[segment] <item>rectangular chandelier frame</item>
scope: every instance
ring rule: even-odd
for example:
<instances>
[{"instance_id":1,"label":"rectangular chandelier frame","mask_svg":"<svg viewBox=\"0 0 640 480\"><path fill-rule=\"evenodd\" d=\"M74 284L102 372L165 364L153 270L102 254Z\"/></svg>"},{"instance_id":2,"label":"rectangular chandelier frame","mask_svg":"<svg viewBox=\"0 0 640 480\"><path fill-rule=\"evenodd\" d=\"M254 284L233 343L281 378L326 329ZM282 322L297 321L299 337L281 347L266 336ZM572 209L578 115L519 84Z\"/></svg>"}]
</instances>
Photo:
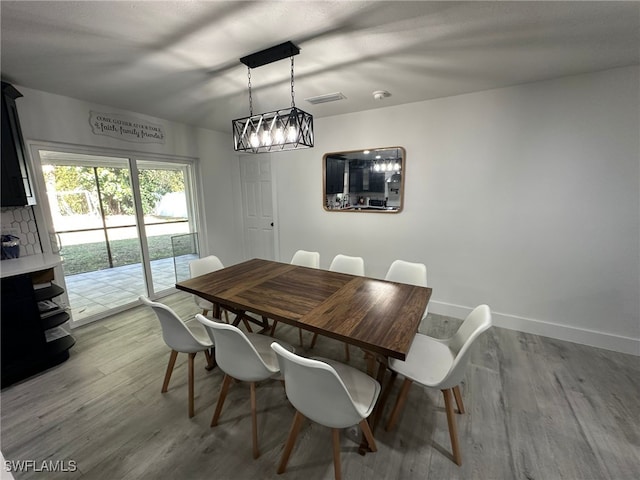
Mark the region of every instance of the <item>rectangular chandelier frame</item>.
<instances>
[{"instance_id":1,"label":"rectangular chandelier frame","mask_svg":"<svg viewBox=\"0 0 640 480\"><path fill-rule=\"evenodd\" d=\"M240 61L248 67L249 116L232 121L232 127L234 146L234 150L255 153L282 151L304 148L310 148L314 146L313 122L313 115L295 107L294 82L294 56L300 53L300 48L289 41L284 43L241 58ZM287 58L291 58L291 107L254 115L251 84L251 69Z\"/></svg>"},{"instance_id":2,"label":"rectangular chandelier frame","mask_svg":"<svg viewBox=\"0 0 640 480\"><path fill-rule=\"evenodd\" d=\"M255 153L282 151L305 148L310 148L314 146L313 129L313 115L294 107L232 120L233 130L234 150Z\"/></svg>"}]
</instances>

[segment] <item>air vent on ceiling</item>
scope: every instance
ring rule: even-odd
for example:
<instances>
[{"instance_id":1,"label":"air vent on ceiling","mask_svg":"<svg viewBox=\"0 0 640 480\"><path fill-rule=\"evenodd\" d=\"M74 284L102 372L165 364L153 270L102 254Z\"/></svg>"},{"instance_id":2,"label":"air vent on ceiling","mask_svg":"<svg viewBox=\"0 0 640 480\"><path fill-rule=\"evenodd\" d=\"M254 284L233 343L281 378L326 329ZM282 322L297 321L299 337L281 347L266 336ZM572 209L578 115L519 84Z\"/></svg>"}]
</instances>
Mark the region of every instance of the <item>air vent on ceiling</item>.
<instances>
[{"instance_id":1,"label":"air vent on ceiling","mask_svg":"<svg viewBox=\"0 0 640 480\"><path fill-rule=\"evenodd\" d=\"M331 102L346 99L346 97L340 92L335 92L337 93L332 93L304 99L308 102L312 104L318 104Z\"/></svg>"}]
</instances>

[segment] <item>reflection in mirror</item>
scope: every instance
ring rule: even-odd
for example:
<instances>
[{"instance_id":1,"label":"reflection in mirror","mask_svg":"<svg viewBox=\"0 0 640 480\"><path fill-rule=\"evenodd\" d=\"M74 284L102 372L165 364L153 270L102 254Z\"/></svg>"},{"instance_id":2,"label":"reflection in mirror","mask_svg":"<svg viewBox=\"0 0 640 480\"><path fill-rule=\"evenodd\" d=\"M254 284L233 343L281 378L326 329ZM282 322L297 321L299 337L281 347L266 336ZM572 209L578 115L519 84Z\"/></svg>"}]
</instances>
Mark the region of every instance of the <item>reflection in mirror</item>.
<instances>
[{"instance_id":1,"label":"reflection in mirror","mask_svg":"<svg viewBox=\"0 0 640 480\"><path fill-rule=\"evenodd\" d=\"M323 205L326 210L337 211L397 213L402 209L406 151L401 147L388 147L363 150L326 153L323 158Z\"/></svg>"}]
</instances>

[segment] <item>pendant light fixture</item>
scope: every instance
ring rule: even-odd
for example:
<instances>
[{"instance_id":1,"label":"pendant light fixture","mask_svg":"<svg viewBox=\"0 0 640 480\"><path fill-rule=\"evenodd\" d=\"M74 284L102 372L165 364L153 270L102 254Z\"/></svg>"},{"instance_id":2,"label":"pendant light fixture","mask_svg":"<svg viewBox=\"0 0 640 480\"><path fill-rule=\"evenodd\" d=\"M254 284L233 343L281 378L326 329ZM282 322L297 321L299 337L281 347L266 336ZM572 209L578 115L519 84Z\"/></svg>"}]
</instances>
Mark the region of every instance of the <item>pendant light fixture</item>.
<instances>
[{"instance_id":1,"label":"pendant light fixture","mask_svg":"<svg viewBox=\"0 0 640 480\"><path fill-rule=\"evenodd\" d=\"M282 151L313 147L314 143L313 124L313 116L295 107L294 80L294 56L298 54L300 49L290 41L241 58L240 62L246 65L248 69L249 117L233 120L232 123L234 150L255 153ZM269 112L254 115L252 101L251 69L287 58L291 58L291 107Z\"/></svg>"}]
</instances>

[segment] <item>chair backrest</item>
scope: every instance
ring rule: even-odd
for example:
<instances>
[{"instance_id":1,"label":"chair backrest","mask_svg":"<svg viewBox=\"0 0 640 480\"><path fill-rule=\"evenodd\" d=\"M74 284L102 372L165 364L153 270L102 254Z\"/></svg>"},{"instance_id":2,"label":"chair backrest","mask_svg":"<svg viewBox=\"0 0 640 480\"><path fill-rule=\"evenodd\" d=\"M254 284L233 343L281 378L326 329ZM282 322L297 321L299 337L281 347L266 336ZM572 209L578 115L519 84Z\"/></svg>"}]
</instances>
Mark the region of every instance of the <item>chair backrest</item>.
<instances>
[{"instance_id":1,"label":"chair backrest","mask_svg":"<svg viewBox=\"0 0 640 480\"><path fill-rule=\"evenodd\" d=\"M395 260L391 265L386 273L385 280L401 283L410 284L425 287L427 287L427 270L425 265L421 263L414 263L401 260Z\"/></svg>"},{"instance_id":2,"label":"chair backrest","mask_svg":"<svg viewBox=\"0 0 640 480\"><path fill-rule=\"evenodd\" d=\"M291 260L290 264L295 265L308 267L313 268L319 268L320 256L319 252L313 252L302 250L296 251Z\"/></svg>"},{"instance_id":3,"label":"chair backrest","mask_svg":"<svg viewBox=\"0 0 640 480\"><path fill-rule=\"evenodd\" d=\"M197 277L224 268L224 266L217 256L209 255L209 256L193 260L189 264L190 274L191 278ZM192 295L196 304L201 308L208 310L213 309L213 304L210 302L196 295Z\"/></svg>"},{"instance_id":4,"label":"chair backrest","mask_svg":"<svg viewBox=\"0 0 640 480\"><path fill-rule=\"evenodd\" d=\"M344 428L359 423L363 417L357 410L347 389L333 367L321 361L302 357L290 352L275 342L270 345L277 354L281 372L284 378L286 395L293 406L306 417L322 425L333 428Z\"/></svg>"},{"instance_id":5,"label":"chair backrest","mask_svg":"<svg viewBox=\"0 0 640 480\"><path fill-rule=\"evenodd\" d=\"M169 307L158 302L154 302L144 296L140 296L139 299L142 303L152 308L159 320L161 325L164 342L172 349L178 352L187 353L201 351L206 345L198 341L191 332L180 317Z\"/></svg>"},{"instance_id":6,"label":"chair backrest","mask_svg":"<svg viewBox=\"0 0 640 480\"><path fill-rule=\"evenodd\" d=\"M481 334L490 328L492 324L492 318L490 309L488 305L479 305L468 315L454 335L444 342L449 348L455 356L454 360L448 374L443 381L439 388L443 389L450 388L459 384L462 380L469 358L471 347Z\"/></svg>"},{"instance_id":7,"label":"chair backrest","mask_svg":"<svg viewBox=\"0 0 640 480\"><path fill-rule=\"evenodd\" d=\"M334 257L331 263L329 269L331 271L349 274L353 275L364 276L365 272L364 265L364 261L362 257L355 257L339 254Z\"/></svg>"},{"instance_id":8,"label":"chair backrest","mask_svg":"<svg viewBox=\"0 0 640 480\"><path fill-rule=\"evenodd\" d=\"M224 268L224 266L217 256L213 255L209 255L209 256L193 260L189 264L190 275L192 278L206 274Z\"/></svg>"},{"instance_id":9,"label":"chair backrest","mask_svg":"<svg viewBox=\"0 0 640 480\"><path fill-rule=\"evenodd\" d=\"M385 280L401 283L410 284L425 287L427 287L427 270L425 265L421 263L416 263L399 260L395 260L390 266L385 277ZM427 306L422 316L423 320L427 316L428 310L428 306Z\"/></svg>"},{"instance_id":10,"label":"chair backrest","mask_svg":"<svg viewBox=\"0 0 640 480\"><path fill-rule=\"evenodd\" d=\"M197 313L195 318L206 327L213 337L215 342L215 359L221 370L232 377L242 381L258 381L266 379L278 372L278 368L269 367L243 332L238 328L230 324L214 322Z\"/></svg>"}]
</instances>

